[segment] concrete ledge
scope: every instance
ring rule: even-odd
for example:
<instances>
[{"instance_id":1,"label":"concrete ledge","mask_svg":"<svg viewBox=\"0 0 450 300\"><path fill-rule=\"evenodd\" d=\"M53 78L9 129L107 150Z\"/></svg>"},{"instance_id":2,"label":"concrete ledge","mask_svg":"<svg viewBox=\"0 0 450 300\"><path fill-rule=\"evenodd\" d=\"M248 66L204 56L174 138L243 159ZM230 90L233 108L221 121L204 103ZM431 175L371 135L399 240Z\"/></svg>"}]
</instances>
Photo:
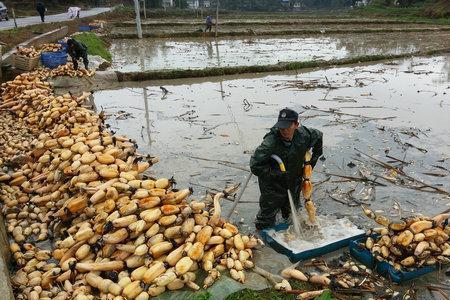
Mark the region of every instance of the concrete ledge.
<instances>
[{"instance_id":1,"label":"concrete ledge","mask_svg":"<svg viewBox=\"0 0 450 300\"><path fill-rule=\"evenodd\" d=\"M10 300L14 300L14 296L10 280L10 276L9 267L11 264L11 255L9 247L9 243L4 221L2 213L0 216L0 241L1 245L0 272L0 290L2 294L0 299Z\"/></svg>"},{"instance_id":2,"label":"concrete ledge","mask_svg":"<svg viewBox=\"0 0 450 300\"><path fill-rule=\"evenodd\" d=\"M64 26L64 27L59 28L32 38L16 46L26 47L35 46L40 44L54 42L59 40L65 37L68 33L68 26ZM3 63L11 63L12 54L17 50L13 49L8 52L4 54L2 59Z\"/></svg>"},{"instance_id":3,"label":"concrete ledge","mask_svg":"<svg viewBox=\"0 0 450 300\"><path fill-rule=\"evenodd\" d=\"M94 76L88 78L84 77L80 78L79 76L75 78L67 76L61 76L49 79L49 81L57 92L60 90L65 90L69 89L74 92L79 91L90 91L101 90L115 87L119 81L116 72L112 71L97 71Z\"/></svg>"}]
</instances>

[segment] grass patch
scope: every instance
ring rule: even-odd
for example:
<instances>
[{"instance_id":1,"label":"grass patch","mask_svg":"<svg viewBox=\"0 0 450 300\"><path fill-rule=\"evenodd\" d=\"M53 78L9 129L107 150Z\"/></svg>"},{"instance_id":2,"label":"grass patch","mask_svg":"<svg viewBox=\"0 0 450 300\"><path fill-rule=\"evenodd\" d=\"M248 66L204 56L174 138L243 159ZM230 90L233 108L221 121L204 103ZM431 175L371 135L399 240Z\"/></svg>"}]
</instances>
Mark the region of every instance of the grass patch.
<instances>
[{"instance_id":1,"label":"grass patch","mask_svg":"<svg viewBox=\"0 0 450 300\"><path fill-rule=\"evenodd\" d=\"M431 18L420 16L415 16L411 15L413 16L407 16L397 17L397 20L412 22L417 23L423 23L439 25L450 25L450 18Z\"/></svg>"},{"instance_id":2,"label":"grass patch","mask_svg":"<svg viewBox=\"0 0 450 300\"><path fill-rule=\"evenodd\" d=\"M272 288L257 291L249 289L244 289L227 296L226 300L292 300L297 299L297 295L293 294L289 294L282 292L276 290ZM321 289L319 288L315 288L311 284L302 282L294 281L290 281L293 290L300 290L304 291ZM331 291L325 291L320 297L316 297L316 300L334 300Z\"/></svg>"},{"instance_id":3,"label":"grass patch","mask_svg":"<svg viewBox=\"0 0 450 300\"><path fill-rule=\"evenodd\" d=\"M423 23L441 25L450 25L450 0L441 0L440 2L434 3L427 1L421 2L409 7L386 6L374 4L359 8L356 8L352 13L353 15L375 17L388 17L396 20L419 23Z\"/></svg>"},{"instance_id":4,"label":"grass patch","mask_svg":"<svg viewBox=\"0 0 450 300\"><path fill-rule=\"evenodd\" d=\"M74 39L86 45L88 49L88 54L93 55L98 55L107 60L107 61L111 61L112 60L112 56L110 52L108 50L108 46L106 42L94 33L87 32L74 36Z\"/></svg>"},{"instance_id":5,"label":"grass patch","mask_svg":"<svg viewBox=\"0 0 450 300\"><path fill-rule=\"evenodd\" d=\"M196 293L194 295L188 298L188 300L212 300L211 295L208 291L204 291Z\"/></svg>"},{"instance_id":6,"label":"grass patch","mask_svg":"<svg viewBox=\"0 0 450 300\"><path fill-rule=\"evenodd\" d=\"M120 12L112 12L107 12L89 17L65 21L61 22L47 23L26 26L13 29L0 31L0 41L6 44L3 48L4 53L5 52L9 51L17 45L29 39L34 37L38 34L40 34L66 26L68 26L68 36L79 31L79 26L88 24L96 20L114 21L115 22L123 21L131 19L130 15Z\"/></svg>"}]
</instances>

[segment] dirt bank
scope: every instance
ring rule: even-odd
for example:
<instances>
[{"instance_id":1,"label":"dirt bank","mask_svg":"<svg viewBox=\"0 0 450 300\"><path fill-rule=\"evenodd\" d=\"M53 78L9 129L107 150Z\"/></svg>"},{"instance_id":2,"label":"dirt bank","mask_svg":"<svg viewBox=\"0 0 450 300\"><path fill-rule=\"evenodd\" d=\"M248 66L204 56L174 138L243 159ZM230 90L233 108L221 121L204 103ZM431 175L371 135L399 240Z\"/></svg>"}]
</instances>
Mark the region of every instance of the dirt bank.
<instances>
[{"instance_id":1,"label":"dirt bank","mask_svg":"<svg viewBox=\"0 0 450 300\"><path fill-rule=\"evenodd\" d=\"M15 29L0 31L0 41L6 45L2 48L4 53L8 51L20 43L25 41L38 35L61 27L66 25L69 29L69 34L71 34L79 31L79 26L86 25L95 20L106 20L104 21L112 20L116 21L121 20L128 20L133 17L131 15L115 11L101 14L92 17L88 17L81 19L77 19L69 21L64 22L52 23L48 23L17 28Z\"/></svg>"}]
</instances>

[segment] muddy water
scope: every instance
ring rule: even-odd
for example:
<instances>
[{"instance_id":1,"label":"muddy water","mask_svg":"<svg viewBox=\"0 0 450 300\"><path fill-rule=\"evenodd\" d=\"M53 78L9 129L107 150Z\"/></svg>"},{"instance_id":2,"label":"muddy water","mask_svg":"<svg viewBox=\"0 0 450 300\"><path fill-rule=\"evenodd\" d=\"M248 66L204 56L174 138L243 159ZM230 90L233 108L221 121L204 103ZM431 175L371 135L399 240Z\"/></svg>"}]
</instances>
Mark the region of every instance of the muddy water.
<instances>
[{"instance_id":1,"label":"muddy water","mask_svg":"<svg viewBox=\"0 0 450 300\"><path fill-rule=\"evenodd\" d=\"M439 33L400 33L378 34L342 34L330 36L325 35L318 37L291 37L276 38L266 37L250 37L246 39L220 39L216 41L209 38L171 39L145 39L141 40L119 39L112 42L111 51L113 55L113 67L118 70L125 71L159 70L164 69L198 69L210 67L242 66L275 64L280 62L295 61L328 60L378 54L397 54L450 47L450 33L443 32Z\"/></svg>"},{"instance_id":2,"label":"muddy water","mask_svg":"<svg viewBox=\"0 0 450 300\"><path fill-rule=\"evenodd\" d=\"M363 203L393 219L415 212L434 214L450 207L450 198L439 194L419 191L406 187L407 181L396 185L379 177L395 177L356 152L355 147L385 162L391 162L385 153L409 163L402 169L412 176L450 191L449 177L450 163L449 117L450 111L450 55L430 58L414 58L372 65L329 69L297 74L276 74L255 78L212 78L204 80L180 80L94 93L97 109L103 108L109 116L107 121L118 134L125 134L138 141L139 151L160 157L161 162L153 167L151 171L159 176L174 177L180 187L193 186L196 197L201 197L208 190L221 190L228 184L243 182L248 172L223 165L225 160L247 168L251 152L261 141L264 135L275 122L278 110L287 106L299 111L303 125L321 129L324 134L324 160L319 162L315 169L313 180L318 185L312 194L320 215L329 214L335 217L346 217L362 228L375 226L363 216L358 204ZM253 221L258 208L259 193L256 179L252 178L232 218L246 232L254 231ZM290 263L267 246L258 256L258 265L276 272ZM342 178L332 177L330 181L318 184L327 177L320 172L359 176L361 171L387 186L370 186L355 182L337 182ZM341 115L309 109L314 107L321 110L338 109L343 113L352 115ZM439 276L432 274L421 279L429 282L439 280ZM304 89L312 83L333 88ZM228 213L231 203L224 199L224 215ZM350 207L330 198L338 199L350 202ZM170 91L165 96L160 88L161 84ZM399 203L400 210L392 208L395 202ZM437 178L423 173L443 175ZM375 119L393 117L385 120Z\"/></svg>"}]
</instances>

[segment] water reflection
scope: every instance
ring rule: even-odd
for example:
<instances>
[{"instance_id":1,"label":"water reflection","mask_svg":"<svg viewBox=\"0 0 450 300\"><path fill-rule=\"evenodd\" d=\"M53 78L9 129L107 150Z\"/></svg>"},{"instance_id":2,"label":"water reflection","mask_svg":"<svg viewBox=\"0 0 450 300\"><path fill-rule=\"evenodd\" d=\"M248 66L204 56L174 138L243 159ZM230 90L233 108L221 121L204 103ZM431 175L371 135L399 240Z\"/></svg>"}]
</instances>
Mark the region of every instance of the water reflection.
<instances>
[{"instance_id":1,"label":"water reflection","mask_svg":"<svg viewBox=\"0 0 450 300\"><path fill-rule=\"evenodd\" d=\"M320 59L324 60L339 59L364 55L409 53L421 50L438 49L450 46L450 33L404 33L376 34L348 34L314 37L288 37L278 38L256 37L241 39L219 39L213 40L209 38L173 39L145 39L141 41L131 40L113 40L111 48L113 55L113 65L116 69L124 71L136 71L142 69L136 58L141 55L139 51L144 50L145 70L152 70L185 68L203 68L221 66L230 66L275 64L281 61L307 61ZM218 48L222 52L218 60Z\"/></svg>"},{"instance_id":2,"label":"water reflection","mask_svg":"<svg viewBox=\"0 0 450 300\"><path fill-rule=\"evenodd\" d=\"M205 41L205 42L207 49L208 58L211 59L213 58L213 49L212 42L210 41Z\"/></svg>"}]
</instances>

